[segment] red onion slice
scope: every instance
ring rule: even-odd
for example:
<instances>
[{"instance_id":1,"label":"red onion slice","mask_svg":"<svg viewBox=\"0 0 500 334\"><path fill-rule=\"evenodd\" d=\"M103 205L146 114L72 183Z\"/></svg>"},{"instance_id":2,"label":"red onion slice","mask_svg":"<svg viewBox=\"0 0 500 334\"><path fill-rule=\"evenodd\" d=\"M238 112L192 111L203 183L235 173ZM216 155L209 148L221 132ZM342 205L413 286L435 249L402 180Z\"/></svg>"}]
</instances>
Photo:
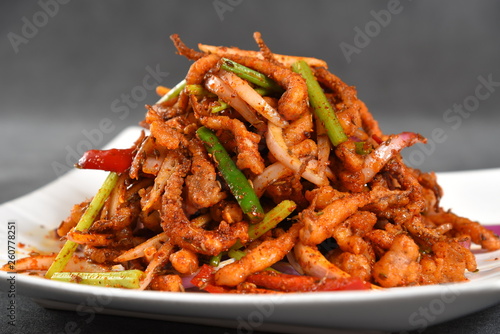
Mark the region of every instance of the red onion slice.
<instances>
[{"instance_id":1,"label":"red onion slice","mask_svg":"<svg viewBox=\"0 0 500 334\"><path fill-rule=\"evenodd\" d=\"M266 142L269 149L276 159L287 167L297 173L301 170L303 163L296 157L288 153L288 148L284 140L281 128L269 122L268 126L268 130L266 134ZM310 160L301 176L307 180L317 185L325 185L329 183L325 175L318 174L316 170L318 164L316 160Z\"/></svg>"},{"instance_id":2,"label":"red onion slice","mask_svg":"<svg viewBox=\"0 0 500 334\"><path fill-rule=\"evenodd\" d=\"M372 180L372 179L392 157L406 147L408 147L416 143L424 143L426 142L425 138L418 134L410 132L404 132L399 134L392 136L387 140L385 141L371 153L366 157L363 168L364 184Z\"/></svg>"},{"instance_id":3,"label":"red onion slice","mask_svg":"<svg viewBox=\"0 0 500 334\"><path fill-rule=\"evenodd\" d=\"M221 71L220 78L232 88L237 93L239 97L270 122L279 127L286 127L289 123L281 117L275 108L268 104L248 83L248 82L240 78L235 74L225 71Z\"/></svg>"},{"instance_id":4,"label":"red onion slice","mask_svg":"<svg viewBox=\"0 0 500 334\"><path fill-rule=\"evenodd\" d=\"M227 103L237 111L238 111L243 118L251 124L257 128L259 128L259 125L264 124L257 116L255 112L251 109L247 103L241 99L231 87L218 77L213 74L206 79L205 84L206 88L211 92L215 94L220 98Z\"/></svg>"},{"instance_id":5,"label":"red onion slice","mask_svg":"<svg viewBox=\"0 0 500 334\"><path fill-rule=\"evenodd\" d=\"M486 228L494 232L495 234L500 235L500 225L482 225Z\"/></svg>"},{"instance_id":6,"label":"red onion slice","mask_svg":"<svg viewBox=\"0 0 500 334\"><path fill-rule=\"evenodd\" d=\"M297 261L306 274L316 277L321 278L327 277L328 278L332 278L349 277L350 275L343 271L325 258L317 248L316 246L309 246L299 242L294 246L294 251L295 257Z\"/></svg>"},{"instance_id":7,"label":"red onion slice","mask_svg":"<svg viewBox=\"0 0 500 334\"><path fill-rule=\"evenodd\" d=\"M293 171L288 168L280 162L277 162L265 168L263 172L252 180L252 184L255 192L258 197L262 196L266 188L270 185L288 174L293 173Z\"/></svg>"}]
</instances>

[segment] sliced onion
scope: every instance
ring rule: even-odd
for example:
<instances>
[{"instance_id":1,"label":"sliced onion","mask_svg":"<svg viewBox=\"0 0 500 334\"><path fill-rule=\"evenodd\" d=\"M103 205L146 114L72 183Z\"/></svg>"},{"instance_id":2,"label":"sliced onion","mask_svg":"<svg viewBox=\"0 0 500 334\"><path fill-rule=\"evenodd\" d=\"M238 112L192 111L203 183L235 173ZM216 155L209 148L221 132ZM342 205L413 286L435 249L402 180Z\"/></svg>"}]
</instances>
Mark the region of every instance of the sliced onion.
<instances>
[{"instance_id":1,"label":"sliced onion","mask_svg":"<svg viewBox=\"0 0 500 334\"><path fill-rule=\"evenodd\" d=\"M144 173L155 175L157 175L158 172L161 166L164 156L156 157L158 156L148 156L144 162L142 168Z\"/></svg>"},{"instance_id":2,"label":"sliced onion","mask_svg":"<svg viewBox=\"0 0 500 334\"><path fill-rule=\"evenodd\" d=\"M403 149L417 143L424 143L426 142L425 138L416 133L408 132L404 132L399 134L392 136L387 140L385 141L371 153L366 158L364 162L364 166L362 170L364 178L364 183L369 182L395 154L397 154Z\"/></svg>"},{"instance_id":3,"label":"sliced onion","mask_svg":"<svg viewBox=\"0 0 500 334\"><path fill-rule=\"evenodd\" d=\"M303 270L297 261L295 257L294 252L289 252L286 256L288 261L290 264L294 269L296 271L301 275L304 275L304 271Z\"/></svg>"},{"instance_id":4,"label":"sliced onion","mask_svg":"<svg viewBox=\"0 0 500 334\"><path fill-rule=\"evenodd\" d=\"M459 244L466 249L470 249L470 248L472 244L472 242L470 238L468 238L462 241L459 241L458 244Z\"/></svg>"},{"instance_id":5,"label":"sliced onion","mask_svg":"<svg viewBox=\"0 0 500 334\"><path fill-rule=\"evenodd\" d=\"M131 249L130 249L123 253L113 260L116 262L123 262L128 261L142 257L145 255L145 250L152 247L159 249L162 244L169 241L169 238L165 232L162 232Z\"/></svg>"},{"instance_id":6,"label":"sliced onion","mask_svg":"<svg viewBox=\"0 0 500 334\"><path fill-rule=\"evenodd\" d=\"M484 227L490 230L495 233L495 234L500 235L500 225L484 225Z\"/></svg>"},{"instance_id":7,"label":"sliced onion","mask_svg":"<svg viewBox=\"0 0 500 334\"><path fill-rule=\"evenodd\" d=\"M252 180L252 183L254 190L258 197L262 196L262 195L267 187L281 178L293 172L293 171L288 168L280 162L277 162L265 168L263 172Z\"/></svg>"},{"instance_id":8,"label":"sliced onion","mask_svg":"<svg viewBox=\"0 0 500 334\"><path fill-rule=\"evenodd\" d=\"M290 263L282 261L280 261L272 265L272 268L282 273L292 275L300 275L300 274Z\"/></svg>"},{"instance_id":9,"label":"sliced onion","mask_svg":"<svg viewBox=\"0 0 500 334\"><path fill-rule=\"evenodd\" d=\"M147 211L158 199L161 195L169 178L170 178L175 171L177 167L177 160L176 156L173 152L169 152L165 158L163 162L156 178L153 188L149 193L146 201L142 209L143 211Z\"/></svg>"},{"instance_id":10,"label":"sliced onion","mask_svg":"<svg viewBox=\"0 0 500 334\"><path fill-rule=\"evenodd\" d=\"M191 282L192 280L196 275L199 271L199 270L194 273L187 276L181 276L181 281L184 288L185 289L192 288L196 286Z\"/></svg>"},{"instance_id":11,"label":"sliced onion","mask_svg":"<svg viewBox=\"0 0 500 334\"><path fill-rule=\"evenodd\" d=\"M299 242L294 246L294 253L296 257L297 261L306 274L312 276L320 278L332 278L349 277L350 275L339 268L325 258L317 248L316 246L309 246Z\"/></svg>"},{"instance_id":12,"label":"sliced onion","mask_svg":"<svg viewBox=\"0 0 500 334\"><path fill-rule=\"evenodd\" d=\"M255 91L248 83L248 82L240 78L236 75L230 72L225 71L221 71L220 78L232 88L239 96L242 99L249 105L265 118L275 125L283 128L287 126L288 122L281 117L275 108L274 108L265 101L262 96Z\"/></svg>"},{"instance_id":13,"label":"sliced onion","mask_svg":"<svg viewBox=\"0 0 500 334\"><path fill-rule=\"evenodd\" d=\"M296 157L288 153L288 148L284 140L281 128L269 122L268 126L268 130L266 134L266 142L270 151L276 159L290 169L297 173L301 170L303 163ZM328 180L325 175L321 175L315 170L318 164L317 160L310 160L301 176L307 180L319 186L328 184Z\"/></svg>"},{"instance_id":14,"label":"sliced onion","mask_svg":"<svg viewBox=\"0 0 500 334\"><path fill-rule=\"evenodd\" d=\"M211 92L215 94L220 98L227 103L237 111L238 111L243 118L251 124L258 129L261 129L264 124L257 116L256 114L248 104L239 97L233 89L218 77L214 75L211 75L206 79L205 84L206 88Z\"/></svg>"},{"instance_id":15,"label":"sliced onion","mask_svg":"<svg viewBox=\"0 0 500 334\"><path fill-rule=\"evenodd\" d=\"M143 290L148 287L148 286L154 277L156 273L158 268L168 261L169 257L172 252L174 245L168 242L162 245L158 250L154 256L153 260L149 263L145 271L145 277L141 280L139 290Z\"/></svg>"}]
</instances>

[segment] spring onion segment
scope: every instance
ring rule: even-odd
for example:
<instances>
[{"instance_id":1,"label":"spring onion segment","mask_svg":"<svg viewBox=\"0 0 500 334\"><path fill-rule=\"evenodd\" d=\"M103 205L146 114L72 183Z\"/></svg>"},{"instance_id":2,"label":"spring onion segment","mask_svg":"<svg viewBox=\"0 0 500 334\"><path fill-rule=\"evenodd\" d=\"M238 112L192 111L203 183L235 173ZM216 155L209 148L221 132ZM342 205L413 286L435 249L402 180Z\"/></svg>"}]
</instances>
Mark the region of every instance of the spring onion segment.
<instances>
[{"instance_id":1,"label":"spring onion segment","mask_svg":"<svg viewBox=\"0 0 500 334\"><path fill-rule=\"evenodd\" d=\"M99 212L102 208L106 200L118 181L119 176L117 173L111 172L107 177L99 190L90 203L87 209L78 222L74 229L78 231L83 231L90 228ZM67 240L54 261L44 276L47 278L52 278L53 274L63 270L72 256L78 245L76 242Z\"/></svg>"},{"instance_id":2,"label":"spring onion segment","mask_svg":"<svg viewBox=\"0 0 500 334\"><path fill-rule=\"evenodd\" d=\"M200 127L197 131L197 135L203 142L209 154L212 156L216 163L219 171L226 182L231 192L240 206L243 212L249 217L250 221L255 223L261 221L264 217L264 211L254 190L245 176L238 168L218 139L216 135L209 129L205 127Z\"/></svg>"},{"instance_id":3,"label":"spring onion segment","mask_svg":"<svg viewBox=\"0 0 500 334\"><path fill-rule=\"evenodd\" d=\"M264 234L278 225L282 221L286 218L294 211L297 206L295 202L290 200L284 200L264 215L264 219L260 222L256 224L250 225L248 229L248 233L250 241L256 240ZM237 241L231 249L238 249L243 246L240 241Z\"/></svg>"},{"instance_id":4,"label":"spring onion segment","mask_svg":"<svg viewBox=\"0 0 500 334\"><path fill-rule=\"evenodd\" d=\"M215 267L216 267L220 264L222 257L224 254L225 253L220 253L217 255L215 255L210 258L209 262L210 266Z\"/></svg>"},{"instance_id":5,"label":"spring onion segment","mask_svg":"<svg viewBox=\"0 0 500 334\"><path fill-rule=\"evenodd\" d=\"M241 78L246 80L256 85L269 90L280 93L283 92L283 88L277 84L271 79L259 72L226 58L222 58L221 69L232 72Z\"/></svg>"},{"instance_id":6,"label":"spring onion segment","mask_svg":"<svg viewBox=\"0 0 500 334\"><path fill-rule=\"evenodd\" d=\"M78 272L57 272L52 275L52 280L98 286L134 289L138 289L140 285L140 281L144 274L144 272L140 270L127 270L123 271L98 273Z\"/></svg>"},{"instance_id":7,"label":"spring onion segment","mask_svg":"<svg viewBox=\"0 0 500 334\"><path fill-rule=\"evenodd\" d=\"M235 249L230 249L228 253L228 256L236 260L239 260L245 256L247 254L244 251Z\"/></svg>"},{"instance_id":8,"label":"spring onion segment","mask_svg":"<svg viewBox=\"0 0 500 334\"><path fill-rule=\"evenodd\" d=\"M160 104L165 102L179 95L181 91L185 88L186 84L186 80L185 79L181 81L175 86L166 94L157 101L156 104Z\"/></svg>"},{"instance_id":9,"label":"spring onion segment","mask_svg":"<svg viewBox=\"0 0 500 334\"><path fill-rule=\"evenodd\" d=\"M191 95L202 96L210 96L215 97L216 95L210 92L201 85L195 84L190 84L185 86L186 92Z\"/></svg>"},{"instance_id":10,"label":"spring onion segment","mask_svg":"<svg viewBox=\"0 0 500 334\"><path fill-rule=\"evenodd\" d=\"M229 104L220 99L219 98L218 103L220 105L214 105L210 110L211 113L217 113L222 111L228 108L229 106Z\"/></svg>"},{"instance_id":11,"label":"spring onion segment","mask_svg":"<svg viewBox=\"0 0 500 334\"><path fill-rule=\"evenodd\" d=\"M258 238L268 231L272 229L278 225L282 221L286 218L294 211L297 206L295 202L290 200L284 200L268 212L266 214L263 220L259 223L254 225L250 225L248 232L250 240L254 240Z\"/></svg>"},{"instance_id":12,"label":"spring onion segment","mask_svg":"<svg viewBox=\"0 0 500 334\"><path fill-rule=\"evenodd\" d=\"M332 106L327 99L321 87L315 78L311 69L307 63L303 61L298 61L292 65L292 70L300 75L305 79L308 90L309 99L315 113L326 128L328 136L333 145L336 146L348 139L338 119Z\"/></svg>"}]
</instances>

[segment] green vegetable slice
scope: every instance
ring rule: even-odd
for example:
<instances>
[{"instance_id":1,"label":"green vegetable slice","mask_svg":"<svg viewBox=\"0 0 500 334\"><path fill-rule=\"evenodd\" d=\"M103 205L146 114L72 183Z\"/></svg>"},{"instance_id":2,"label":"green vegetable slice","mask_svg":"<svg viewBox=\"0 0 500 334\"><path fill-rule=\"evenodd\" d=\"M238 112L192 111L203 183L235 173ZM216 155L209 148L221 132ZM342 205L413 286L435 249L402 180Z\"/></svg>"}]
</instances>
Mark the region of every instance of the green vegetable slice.
<instances>
[{"instance_id":1,"label":"green vegetable slice","mask_svg":"<svg viewBox=\"0 0 500 334\"><path fill-rule=\"evenodd\" d=\"M79 272L57 272L52 275L52 279L65 282L70 282L89 285L111 287L120 288L139 289L140 285L140 281L144 274L141 270L125 270L125 271L97 273Z\"/></svg>"},{"instance_id":2,"label":"green vegetable slice","mask_svg":"<svg viewBox=\"0 0 500 334\"><path fill-rule=\"evenodd\" d=\"M256 240L268 231L272 229L278 225L282 221L286 218L294 211L297 206L296 203L290 200L284 200L264 215L264 219L260 222L249 226L248 233L250 241ZM237 241L231 249L238 249L243 246L240 241Z\"/></svg>"},{"instance_id":3,"label":"green vegetable slice","mask_svg":"<svg viewBox=\"0 0 500 334\"><path fill-rule=\"evenodd\" d=\"M118 181L119 175L113 172L110 172L102 186L92 200L84 214L81 217L74 230L81 231L86 230L90 228L99 212L102 208L106 200ZM44 276L51 279L54 273L63 271L71 257L78 246L76 242L69 240L67 240Z\"/></svg>"},{"instance_id":4,"label":"green vegetable slice","mask_svg":"<svg viewBox=\"0 0 500 334\"><path fill-rule=\"evenodd\" d=\"M200 127L197 131L197 135L203 142L209 154L212 156L216 163L219 171L226 182L231 192L237 201L243 211L248 217L252 223L260 222L264 217L264 211L254 190L245 176L238 168L218 139L216 135L209 129L205 127Z\"/></svg>"},{"instance_id":5,"label":"green vegetable slice","mask_svg":"<svg viewBox=\"0 0 500 334\"><path fill-rule=\"evenodd\" d=\"M284 91L282 87L277 84L271 79L259 72L238 63L232 60L226 58L222 58L221 69L232 72L241 78L246 80L256 85L269 90L280 93Z\"/></svg>"},{"instance_id":6,"label":"green vegetable slice","mask_svg":"<svg viewBox=\"0 0 500 334\"><path fill-rule=\"evenodd\" d=\"M315 113L323 124L327 131L327 135L334 146L336 146L348 139L338 119L332 106L327 99L321 87L315 78L311 69L307 63L301 60L292 65L292 70L302 76L305 80L307 85L310 102L313 107Z\"/></svg>"},{"instance_id":7,"label":"green vegetable slice","mask_svg":"<svg viewBox=\"0 0 500 334\"><path fill-rule=\"evenodd\" d=\"M160 104L165 102L179 95L181 91L185 88L186 84L186 80L185 79L181 81L175 86L166 94L157 101L156 104Z\"/></svg>"}]
</instances>

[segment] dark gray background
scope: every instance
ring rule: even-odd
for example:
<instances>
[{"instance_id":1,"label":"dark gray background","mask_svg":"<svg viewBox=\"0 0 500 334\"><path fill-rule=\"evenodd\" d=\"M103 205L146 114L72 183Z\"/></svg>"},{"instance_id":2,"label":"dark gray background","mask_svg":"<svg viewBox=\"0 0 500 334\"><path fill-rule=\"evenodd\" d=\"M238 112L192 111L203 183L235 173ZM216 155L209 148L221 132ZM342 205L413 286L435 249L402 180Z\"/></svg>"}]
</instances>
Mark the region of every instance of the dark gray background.
<instances>
[{"instance_id":1,"label":"dark gray background","mask_svg":"<svg viewBox=\"0 0 500 334\"><path fill-rule=\"evenodd\" d=\"M176 54L168 36L177 32L189 46L195 47L197 42L256 49L251 33L260 31L271 50L278 53L319 57L327 61L331 70L349 84L357 86L359 95L379 121L385 132L415 131L431 138L434 129L441 129L446 139L429 148L430 153L413 165L426 170L446 171L496 167L500 165L499 125L500 87L494 87L494 91L455 129L444 118L448 109L474 96L479 77L500 82L500 1L401 1L398 10L383 26L375 20L376 14L387 10L389 1L273 1L227 0L205 1L72 1L44 10L41 3L54 3L53 0L27 2L3 1L0 5L0 167L0 203L27 193L55 179L59 174L53 167L54 162L66 165L68 154L86 140L85 131L92 132L103 118L110 119L114 130L95 143L96 148L102 146L127 126L134 125L145 115L142 105L158 100L153 90L124 118L113 111L112 102L141 85L149 66L169 73L162 84L170 87L182 79L190 63ZM27 300L25 306L25 332L29 332L31 323L53 324L51 330L55 332L66 316L38 309ZM491 310L481 314L481 323L471 326L478 318L467 318L451 324L452 332L487 333L498 321ZM356 31L371 28L371 38L348 62L340 47L341 43L355 45ZM226 11L218 13L214 6L217 1L229 4ZM91 325L98 333L107 321L100 318ZM15 35L25 38L26 43L15 46L10 39ZM28 30L26 22L38 25L35 32ZM176 328L186 332L192 330L190 326Z\"/></svg>"}]
</instances>

